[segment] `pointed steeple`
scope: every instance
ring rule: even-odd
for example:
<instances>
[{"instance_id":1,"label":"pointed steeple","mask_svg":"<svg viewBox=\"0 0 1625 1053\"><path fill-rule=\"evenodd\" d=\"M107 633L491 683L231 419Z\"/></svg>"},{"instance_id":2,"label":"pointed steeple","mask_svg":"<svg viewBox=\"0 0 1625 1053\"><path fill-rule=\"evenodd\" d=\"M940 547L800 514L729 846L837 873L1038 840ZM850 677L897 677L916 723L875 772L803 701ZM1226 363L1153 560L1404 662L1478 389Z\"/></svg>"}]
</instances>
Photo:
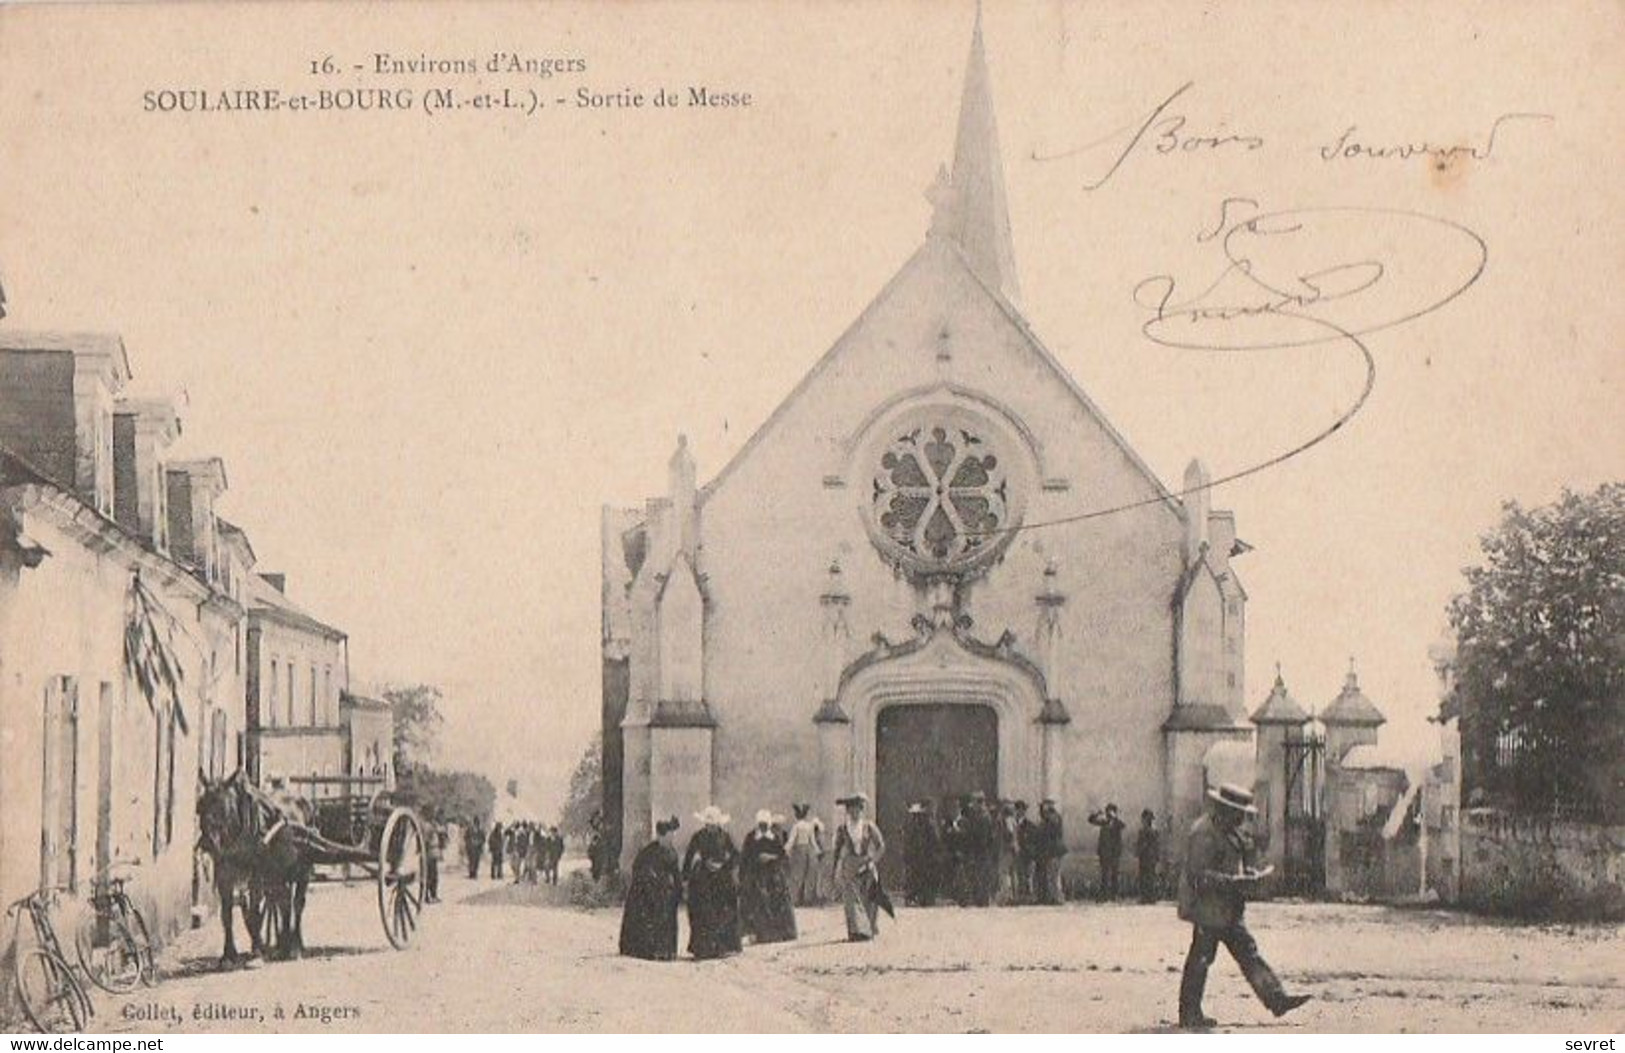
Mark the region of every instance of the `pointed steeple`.
<instances>
[{"instance_id":1,"label":"pointed steeple","mask_svg":"<svg viewBox=\"0 0 1625 1053\"><path fill-rule=\"evenodd\" d=\"M965 74L953 167L945 179L941 172L929 196L935 208L932 232L950 238L957 244L972 269L989 286L1000 291L1012 304L1020 300L995 116L981 30L981 8L979 3Z\"/></svg>"}]
</instances>

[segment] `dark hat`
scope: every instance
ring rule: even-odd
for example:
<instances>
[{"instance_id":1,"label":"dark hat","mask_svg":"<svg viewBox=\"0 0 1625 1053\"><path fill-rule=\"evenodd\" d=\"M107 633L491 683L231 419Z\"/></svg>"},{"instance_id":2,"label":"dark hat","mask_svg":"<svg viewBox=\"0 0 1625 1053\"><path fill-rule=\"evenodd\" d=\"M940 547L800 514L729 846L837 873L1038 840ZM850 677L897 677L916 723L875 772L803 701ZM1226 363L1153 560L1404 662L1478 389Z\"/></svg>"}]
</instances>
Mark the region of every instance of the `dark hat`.
<instances>
[{"instance_id":1,"label":"dark hat","mask_svg":"<svg viewBox=\"0 0 1625 1053\"><path fill-rule=\"evenodd\" d=\"M1014 803L1014 808L1019 812L1024 812L1028 810L1028 805L1026 801L1017 799Z\"/></svg>"},{"instance_id":2,"label":"dark hat","mask_svg":"<svg viewBox=\"0 0 1625 1053\"><path fill-rule=\"evenodd\" d=\"M675 815L667 819L661 820L657 822L655 828L657 835L662 835L673 832L680 828L680 821Z\"/></svg>"},{"instance_id":3,"label":"dark hat","mask_svg":"<svg viewBox=\"0 0 1625 1053\"><path fill-rule=\"evenodd\" d=\"M1211 800L1247 815L1256 815L1256 809L1253 804L1254 796L1251 792L1232 783L1226 783L1208 791L1207 795Z\"/></svg>"},{"instance_id":4,"label":"dark hat","mask_svg":"<svg viewBox=\"0 0 1625 1053\"><path fill-rule=\"evenodd\" d=\"M835 804L842 806L847 806L855 803L867 806L869 803L869 797L863 792L857 792L847 796L836 799Z\"/></svg>"},{"instance_id":5,"label":"dark hat","mask_svg":"<svg viewBox=\"0 0 1625 1053\"><path fill-rule=\"evenodd\" d=\"M792 805L794 814L798 818L802 818L806 817L810 810L810 805L805 803L797 803Z\"/></svg>"},{"instance_id":6,"label":"dark hat","mask_svg":"<svg viewBox=\"0 0 1625 1053\"><path fill-rule=\"evenodd\" d=\"M1118 810L1118 806L1114 803L1108 803L1105 808L1106 811L1110 813L1116 813Z\"/></svg>"},{"instance_id":7,"label":"dark hat","mask_svg":"<svg viewBox=\"0 0 1625 1053\"><path fill-rule=\"evenodd\" d=\"M1142 819L1155 819L1155 814L1153 810L1149 808L1142 809L1141 815Z\"/></svg>"}]
</instances>

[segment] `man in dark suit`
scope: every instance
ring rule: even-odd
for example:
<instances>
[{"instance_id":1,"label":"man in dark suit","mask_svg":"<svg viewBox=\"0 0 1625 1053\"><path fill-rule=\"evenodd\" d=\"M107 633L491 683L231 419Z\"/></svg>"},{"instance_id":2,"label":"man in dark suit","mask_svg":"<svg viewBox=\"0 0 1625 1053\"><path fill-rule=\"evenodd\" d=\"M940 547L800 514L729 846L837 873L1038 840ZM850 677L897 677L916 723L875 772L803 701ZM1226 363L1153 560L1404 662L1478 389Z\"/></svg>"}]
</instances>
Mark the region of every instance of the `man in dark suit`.
<instances>
[{"instance_id":1,"label":"man in dark suit","mask_svg":"<svg viewBox=\"0 0 1625 1053\"><path fill-rule=\"evenodd\" d=\"M1060 876L1061 860L1066 853L1063 819L1054 800L1046 798L1039 806L1039 831L1037 851L1037 871L1035 875L1038 902L1046 904L1061 904L1064 900L1064 892Z\"/></svg>"},{"instance_id":2,"label":"man in dark suit","mask_svg":"<svg viewBox=\"0 0 1625 1053\"><path fill-rule=\"evenodd\" d=\"M1141 826L1137 833L1135 845L1137 860L1137 880L1140 902L1151 903L1156 900L1158 891L1158 870L1161 860L1160 834L1155 825L1155 813L1148 808L1141 812Z\"/></svg>"},{"instance_id":3,"label":"man in dark suit","mask_svg":"<svg viewBox=\"0 0 1625 1053\"><path fill-rule=\"evenodd\" d=\"M1017 898L1019 902L1032 902L1038 898L1035 882L1035 877L1038 871L1038 856L1041 849L1041 831L1039 825L1029 818L1027 801L1019 800L1014 803L1016 825L1017 873Z\"/></svg>"},{"instance_id":4,"label":"man in dark suit","mask_svg":"<svg viewBox=\"0 0 1625 1053\"><path fill-rule=\"evenodd\" d=\"M464 843L463 848L469 879L477 879L479 875L479 868L485 845L485 835L475 820L467 820L463 828Z\"/></svg>"},{"instance_id":5,"label":"man in dark suit","mask_svg":"<svg viewBox=\"0 0 1625 1053\"><path fill-rule=\"evenodd\" d=\"M1309 1001L1310 995L1288 995L1274 972L1263 959L1244 922L1245 900L1272 868L1254 869L1252 838L1243 828L1247 818L1256 813L1250 792L1229 783L1208 791L1209 813L1193 824L1187 838L1185 861L1179 888L1179 917L1193 924L1192 941L1185 960L1179 998L1179 1026L1186 1028L1207 1028L1216 1023L1201 1008L1207 974L1221 943L1228 949L1259 999L1277 1018Z\"/></svg>"},{"instance_id":6,"label":"man in dark suit","mask_svg":"<svg viewBox=\"0 0 1625 1053\"><path fill-rule=\"evenodd\" d=\"M1119 818L1117 806L1109 802L1104 811L1092 813L1086 818L1089 823L1099 828L1097 851L1100 873L1099 898L1103 900L1113 900L1117 898L1124 829L1126 824Z\"/></svg>"},{"instance_id":7,"label":"man in dark suit","mask_svg":"<svg viewBox=\"0 0 1625 1053\"><path fill-rule=\"evenodd\" d=\"M994 823L988 811L986 795L980 790L972 794L964 815L964 833L968 857L970 900L973 905L983 907L990 905L992 890L990 879L996 883L997 867L997 844Z\"/></svg>"},{"instance_id":8,"label":"man in dark suit","mask_svg":"<svg viewBox=\"0 0 1625 1053\"><path fill-rule=\"evenodd\" d=\"M501 822L495 822L489 834L488 845L490 860L490 878L495 879L501 879L504 875L504 851L506 844L507 835Z\"/></svg>"}]
</instances>

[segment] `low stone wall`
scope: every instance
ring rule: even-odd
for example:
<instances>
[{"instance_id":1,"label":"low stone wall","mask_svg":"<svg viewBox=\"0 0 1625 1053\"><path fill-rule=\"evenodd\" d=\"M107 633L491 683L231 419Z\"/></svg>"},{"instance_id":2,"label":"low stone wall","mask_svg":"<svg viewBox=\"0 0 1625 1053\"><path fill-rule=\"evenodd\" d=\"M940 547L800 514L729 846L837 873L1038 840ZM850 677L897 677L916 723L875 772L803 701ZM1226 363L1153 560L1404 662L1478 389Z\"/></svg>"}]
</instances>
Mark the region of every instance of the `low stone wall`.
<instances>
[{"instance_id":1,"label":"low stone wall","mask_svg":"<svg viewBox=\"0 0 1625 1053\"><path fill-rule=\"evenodd\" d=\"M1538 918L1625 918L1625 827L1532 818L1483 807L1465 811L1461 829L1461 903L1491 913Z\"/></svg>"}]
</instances>

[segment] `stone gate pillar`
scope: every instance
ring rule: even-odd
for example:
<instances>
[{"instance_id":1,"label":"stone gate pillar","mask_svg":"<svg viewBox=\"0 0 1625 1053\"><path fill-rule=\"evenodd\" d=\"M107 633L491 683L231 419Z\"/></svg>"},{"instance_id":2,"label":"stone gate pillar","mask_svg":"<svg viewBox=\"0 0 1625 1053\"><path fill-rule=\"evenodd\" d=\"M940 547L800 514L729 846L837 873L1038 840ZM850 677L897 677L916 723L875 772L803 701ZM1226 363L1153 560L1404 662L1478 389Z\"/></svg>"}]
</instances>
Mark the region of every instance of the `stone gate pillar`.
<instances>
[{"instance_id":1,"label":"stone gate pillar","mask_svg":"<svg viewBox=\"0 0 1625 1053\"><path fill-rule=\"evenodd\" d=\"M649 822L672 815L687 823L690 817L714 802L712 752L715 723L704 703L663 703L657 708L650 725L649 786Z\"/></svg>"},{"instance_id":2,"label":"stone gate pillar","mask_svg":"<svg viewBox=\"0 0 1625 1053\"><path fill-rule=\"evenodd\" d=\"M1302 741L1310 716L1288 692L1278 665L1273 688L1263 704L1251 714L1250 720L1255 726L1256 769L1254 786L1265 834L1265 858L1268 863L1284 870L1287 845L1287 815L1292 802L1288 798L1287 763L1287 743Z\"/></svg>"}]
</instances>

